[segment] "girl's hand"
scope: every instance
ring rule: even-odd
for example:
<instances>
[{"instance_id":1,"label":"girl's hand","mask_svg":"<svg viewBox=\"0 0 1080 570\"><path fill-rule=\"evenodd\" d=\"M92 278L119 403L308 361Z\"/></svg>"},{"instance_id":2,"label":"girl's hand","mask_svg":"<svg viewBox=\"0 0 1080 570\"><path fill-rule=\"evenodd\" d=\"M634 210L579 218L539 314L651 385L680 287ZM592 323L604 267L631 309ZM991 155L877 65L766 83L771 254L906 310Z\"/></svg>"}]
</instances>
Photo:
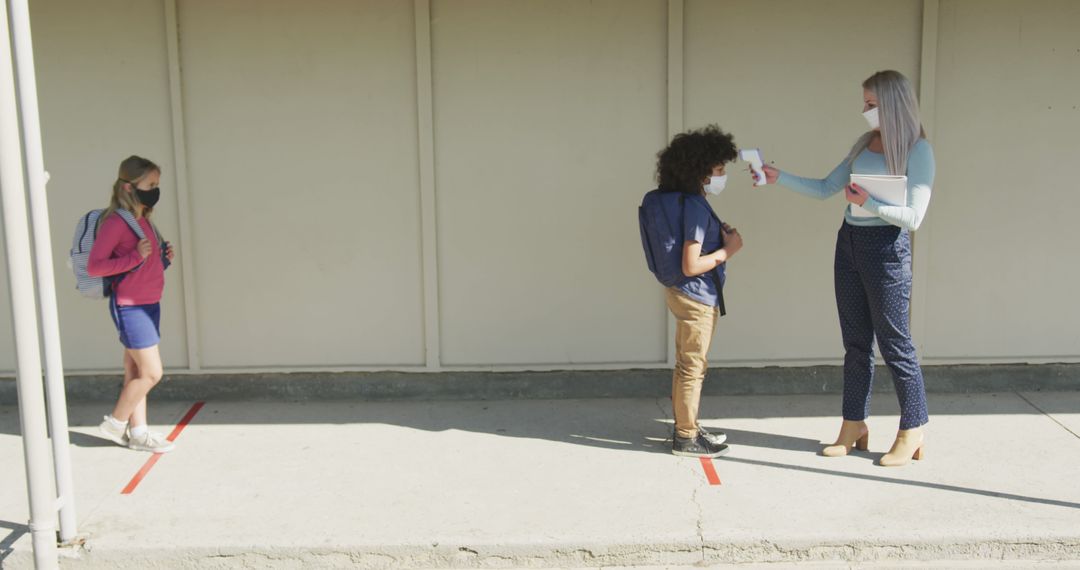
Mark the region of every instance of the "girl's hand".
<instances>
[{"instance_id":1,"label":"girl's hand","mask_svg":"<svg viewBox=\"0 0 1080 570\"><path fill-rule=\"evenodd\" d=\"M147 258L153 250L150 240L146 239L143 239L138 242L137 246L137 250L143 259Z\"/></svg>"},{"instance_id":2,"label":"girl's hand","mask_svg":"<svg viewBox=\"0 0 1080 570\"><path fill-rule=\"evenodd\" d=\"M768 165L764 165L763 170L765 174L765 184L775 184L778 179L780 171L774 167ZM755 182L758 182L758 177L756 173L751 170L751 174Z\"/></svg>"},{"instance_id":3,"label":"girl's hand","mask_svg":"<svg viewBox=\"0 0 1080 570\"><path fill-rule=\"evenodd\" d=\"M851 203L859 206L863 206L869 197L869 194L862 188L855 184L850 184L846 187L845 198Z\"/></svg>"},{"instance_id":4,"label":"girl's hand","mask_svg":"<svg viewBox=\"0 0 1080 570\"><path fill-rule=\"evenodd\" d=\"M170 242L166 242L166 255L168 260L171 261L174 259L175 253L174 248Z\"/></svg>"}]
</instances>

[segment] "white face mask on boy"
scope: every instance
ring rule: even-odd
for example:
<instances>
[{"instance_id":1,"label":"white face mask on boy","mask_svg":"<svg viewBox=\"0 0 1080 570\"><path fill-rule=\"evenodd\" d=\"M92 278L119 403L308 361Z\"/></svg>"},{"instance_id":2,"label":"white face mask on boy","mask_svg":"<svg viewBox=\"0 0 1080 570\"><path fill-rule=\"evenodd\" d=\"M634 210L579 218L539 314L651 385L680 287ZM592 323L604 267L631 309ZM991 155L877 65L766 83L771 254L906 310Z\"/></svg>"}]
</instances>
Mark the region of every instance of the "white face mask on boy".
<instances>
[{"instance_id":1,"label":"white face mask on boy","mask_svg":"<svg viewBox=\"0 0 1080 570\"><path fill-rule=\"evenodd\" d=\"M704 190L708 193L714 195L720 194L726 187L727 176L726 174L722 176L711 176L708 184L704 186Z\"/></svg>"},{"instance_id":2,"label":"white face mask on boy","mask_svg":"<svg viewBox=\"0 0 1080 570\"><path fill-rule=\"evenodd\" d=\"M868 123L870 128L873 130L876 130L880 128L879 109L875 107L863 113L862 114Z\"/></svg>"}]
</instances>

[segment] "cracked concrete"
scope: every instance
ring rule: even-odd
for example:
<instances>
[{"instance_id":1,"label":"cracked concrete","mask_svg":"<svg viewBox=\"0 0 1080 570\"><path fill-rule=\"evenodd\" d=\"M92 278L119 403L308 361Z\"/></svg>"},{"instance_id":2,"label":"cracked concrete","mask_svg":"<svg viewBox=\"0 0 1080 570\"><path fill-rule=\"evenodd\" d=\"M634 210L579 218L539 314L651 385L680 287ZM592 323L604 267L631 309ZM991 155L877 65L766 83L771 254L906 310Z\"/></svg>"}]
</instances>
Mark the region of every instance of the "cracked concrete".
<instances>
[{"instance_id":1,"label":"cracked concrete","mask_svg":"<svg viewBox=\"0 0 1080 570\"><path fill-rule=\"evenodd\" d=\"M696 524L697 535L700 541L701 547L701 556L702 562L707 561L706 544L704 533L704 514L702 505L698 501L698 495L702 488L699 484L694 490L692 501L697 508L698 512L697 525Z\"/></svg>"},{"instance_id":2,"label":"cracked concrete","mask_svg":"<svg viewBox=\"0 0 1080 570\"><path fill-rule=\"evenodd\" d=\"M1080 437L1080 393L1011 393L932 396L927 460L894 470L877 467L873 461L888 448L897 425L893 395L877 395L871 420L871 452L833 459L816 456L821 440L835 436L837 396L708 396L702 404L703 424L728 432L732 454L713 460L724 484L709 486L698 460L670 456L670 413L665 399L375 403L349 402L209 402L178 441L178 451L164 456L131 496L118 493L148 457L107 444L93 435L101 406L72 405L72 438L81 531L89 537L84 549L65 552L64 568L516 568L750 564L869 565L883 563L1063 563L1080 560ZM0 457L10 458L0 473L0 566L30 568L29 537L19 532L28 517L15 409L0 406ZM168 428L188 409L189 403L152 403L151 418Z\"/></svg>"}]
</instances>

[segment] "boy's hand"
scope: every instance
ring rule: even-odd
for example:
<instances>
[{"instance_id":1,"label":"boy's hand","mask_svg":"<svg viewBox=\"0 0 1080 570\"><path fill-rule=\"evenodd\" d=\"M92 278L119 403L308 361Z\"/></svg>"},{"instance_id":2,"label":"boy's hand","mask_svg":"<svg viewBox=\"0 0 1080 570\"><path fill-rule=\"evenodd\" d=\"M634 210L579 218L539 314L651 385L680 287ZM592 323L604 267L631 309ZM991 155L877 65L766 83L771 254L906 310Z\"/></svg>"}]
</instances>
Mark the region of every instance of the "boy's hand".
<instances>
[{"instance_id":1,"label":"boy's hand","mask_svg":"<svg viewBox=\"0 0 1080 570\"><path fill-rule=\"evenodd\" d=\"M721 225L724 233L724 244L723 248L726 250L729 257L739 251L743 246L743 240L737 229L725 223Z\"/></svg>"}]
</instances>

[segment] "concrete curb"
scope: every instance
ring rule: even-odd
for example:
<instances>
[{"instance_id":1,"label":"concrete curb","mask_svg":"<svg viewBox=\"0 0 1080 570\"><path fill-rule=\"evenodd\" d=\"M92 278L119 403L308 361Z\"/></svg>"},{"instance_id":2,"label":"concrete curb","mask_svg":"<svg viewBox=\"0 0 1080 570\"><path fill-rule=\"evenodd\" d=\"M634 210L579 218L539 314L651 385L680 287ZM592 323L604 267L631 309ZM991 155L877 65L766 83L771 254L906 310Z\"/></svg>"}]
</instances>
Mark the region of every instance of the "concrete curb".
<instances>
[{"instance_id":1,"label":"concrete curb","mask_svg":"<svg viewBox=\"0 0 1080 570\"><path fill-rule=\"evenodd\" d=\"M224 400L274 401L311 401L348 399L372 401L560 399L663 397L670 393L671 372L663 368L604 371L405 373L393 372L340 373L212 374L168 376L153 392L157 401ZM980 365L924 366L927 391L934 393L977 393L1023 391L1080 391L1080 364L1045 364L1041 365ZM704 395L778 395L840 393L842 389L842 368L838 366L815 366L811 367L711 368L703 390ZM67 377L67 397L70 402L114 401L121 381L117 375ZM15 381L9 377L0 379L0 404L11 405L17 402ZM892 392L891 376L885 367L878 367L875 392Z\"/></svg>"},{"instance_id":2,"label":"concrete curb","mask_svg":"<svg viewBox=\"0 0 1080 570\"><path fill-rule=\"evenodd\" d=\"M898 541L888 542L738 541L733 542L695 541L661 544L543 544L458 546L441 544L361 547L267 548L206 547L111 550L107 552L94 552L92 540L83 550L62 552L63 567L86 569L108 568L117 570L184 567L217 568L257 567L262 568L304 567L381 569L390 568L512 568L599 567L652 565L695 566L715 564L788 563L848 563L946 561L1074 561L1080 552L1080 536L1070 538L1049 538L1025 540ZM30 552L16 550L4 563L4 567L17 568L32 567Z\"/></svg>"}]
</instances>

